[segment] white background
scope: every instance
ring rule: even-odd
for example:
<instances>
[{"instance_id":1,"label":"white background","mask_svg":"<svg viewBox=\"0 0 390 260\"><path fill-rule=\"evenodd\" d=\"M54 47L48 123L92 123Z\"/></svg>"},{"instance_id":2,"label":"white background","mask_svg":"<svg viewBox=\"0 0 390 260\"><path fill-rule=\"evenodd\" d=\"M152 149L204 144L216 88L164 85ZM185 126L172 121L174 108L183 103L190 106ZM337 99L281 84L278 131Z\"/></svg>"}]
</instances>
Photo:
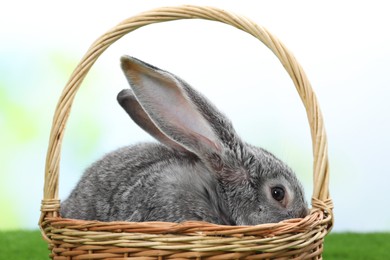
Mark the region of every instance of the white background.
<instances>
[{"instance_id":1,"label":"white background","mask_svg":"<svg viewBox=\"0 0 390 260\"><path fill-rule=\"evenodd\" d=\"M330 190L335 206L335 231L367 231L390 230L389 184L390 110L390 25L389 7L386 1L328 1L320 3L312 1L73 1L38 1L12 1L1 3L0 14L1 45L20 49L20 54L29 50L37 53L26 58L31 63L47 59L45 51L53 49L67 54L76 60L80 58L95 39L123 19L155 7L188 4L216 6L245 16L264 26L281 39L294 54L305 70L319 99L328 135L331 172ZM65 137L61 171L60 194L62 199L69 193L85 167L103 154L123 145L151 139L136 127L115 102L116 93L127 86L119 67L119 57L125 53L177 74L202 92L230 117L241 136L249 142L265 147L287 162L304 182L308 200L311 194L311 143L308 125L303 107L290 79L273 54L254 38L238 30L222 24L198 20L172 22L145 27L123 38L104 53L86 79L86 85L76 99ZM47 140L43 140L35 149L35 159L22 154L23 162L35 161L29 171L18 172L6 185L15 189L15 196L9 197L23 208L24 228L36 228L42 194L43 173ZM22 97L31 102L50 100L47 113L40 115L47 124L44 135L49 135L49 128L56 101L67 79L59 78L54 82L47 82L38 90L34 89L48 71L35 68L27 68L37 72L26 86L18 86ZM77 161L72 155L89 137L88 131L79 131L75 114L82 110L82 116L96 118L100 123L99 149L89 153L87 161ZM78 148L67 141L75 136L82 142ZM15 74L21 77L26 74L16 66ZM89 81L96 83L92 87Z\"/></svg>"}]
</instances>

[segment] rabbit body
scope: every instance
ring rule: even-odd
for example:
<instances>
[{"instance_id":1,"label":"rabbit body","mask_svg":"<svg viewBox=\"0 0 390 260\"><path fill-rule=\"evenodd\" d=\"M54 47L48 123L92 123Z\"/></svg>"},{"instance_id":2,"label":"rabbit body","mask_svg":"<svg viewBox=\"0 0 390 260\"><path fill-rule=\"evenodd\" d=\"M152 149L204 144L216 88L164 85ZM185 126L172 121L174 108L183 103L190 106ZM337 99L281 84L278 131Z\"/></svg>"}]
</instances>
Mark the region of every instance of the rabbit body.
<instances>
[{"instance_id":1,"label":"rabbit body","mask_svg":"<svg viewBox=\"0 0 390 260\"><path fill-rule=\"evenodd\" d=\"M286 219L307 216L308 210L302 187L292 170L273 155L263 149L243 142L234 130L231 122L204 97L177 76L131 57L126 56L122 58L122 68L132 88L121 91L118 96L119 103L134 121L142 128L157 139L160 143L147 143L124 147L108 154L88 168L79 182L68 198L61 205L61 216L67 218L107 221L163 221L176 222L195 220L228 225L252 225L264 223L277 222Z\"/></svg>"},{"instance_id":2,"label":"rabbit body","mask_svg":"<svg viewBox=\"0 0 390 260\"><path fill-rule=\"evenodd\" d=\"M64 216L80 219L88 219L104 221L126 220L139 222L164 220L171 222L178 222L186 220L201 220L214 223L227 224L233 223L227 217L225 208L217 194L218 185L216 180L210 172L194 156L180 153L159 144L149 143L145 143L132 146L124 147L113 152L96 162L87 170L71 195L62 205L62 212Z\"/></svg>"}]
</instances>

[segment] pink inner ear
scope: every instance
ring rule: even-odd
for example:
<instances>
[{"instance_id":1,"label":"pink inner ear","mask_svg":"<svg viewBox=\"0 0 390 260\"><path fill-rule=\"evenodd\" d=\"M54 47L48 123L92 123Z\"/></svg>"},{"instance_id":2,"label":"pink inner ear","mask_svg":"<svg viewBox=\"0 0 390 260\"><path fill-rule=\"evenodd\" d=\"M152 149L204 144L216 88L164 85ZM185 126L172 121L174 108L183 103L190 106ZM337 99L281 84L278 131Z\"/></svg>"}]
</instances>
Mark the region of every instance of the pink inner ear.
<instances>
[{"instance_id":1,"label":"pink inner ear","mask_svg":"<svg viewBox=\"0 0 390 260\"><path fill-rule=\"evenodd\" d=\"M125 104L124 108L132 119L142 128L151 135L159 141L164 144L178 151L185 152L190 152L167 136L160 130L150 118L146 112L144 111L142 107L133 95L128 95L125 99Z\"/></svg>"},{"instance_id":2,"label":"pink inner ear","mask_svg":"<svg viewBox=\"0 0 390 260\"><path fill-rule=\"evenodd\" d=\"M188 139L183 143L190 144L195 144L194 147L185 147L190 150L197 153L202 151L194 151L199 145L204 149L215 152L218 152L221 148L219 140L213 131L210 125L197 109L195 105L186 94L179 81L167 72L156 70L136 60L126 60L125 63L122 59L122 66L130 82L136 96L141 105L159 129L172 139L178 142L177 135Z\"/></svg>"},{"instance_id":3,"label":"pink inner ear","mask_svg":"<svg viewBox=\"0 0 390 260\"><path fill-rule=\"evenodd\" d=\"M175 79L168 80L164 77L164 79L146 76L142 76L140 80L144 82L143 92L139 94L147 101L145 106L147 106L151 116L156 122L159 127L170 137L170 134L168 128L172 128L180 132L181 135L193 138L199 143L211 150L220 150L219 142L210 125L209 124L200 113L196 107L185 94L183 90L177 86L181 84ZM171 76L167 74L163 76L171 77Z\"/></svg>"}]
</instances>

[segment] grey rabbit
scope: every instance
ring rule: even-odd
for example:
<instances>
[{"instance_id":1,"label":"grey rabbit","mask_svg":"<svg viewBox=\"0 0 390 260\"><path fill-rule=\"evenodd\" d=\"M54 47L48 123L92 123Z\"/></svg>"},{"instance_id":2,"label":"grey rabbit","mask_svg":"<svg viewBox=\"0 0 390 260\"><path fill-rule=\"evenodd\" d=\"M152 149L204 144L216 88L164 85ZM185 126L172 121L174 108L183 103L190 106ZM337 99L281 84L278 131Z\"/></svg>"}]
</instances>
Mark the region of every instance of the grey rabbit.
<instances>
[{"instance_id":1,"label":"grey rabbit","mask_svg":"<svg viewBox=\"0 0 390 260\"><path fill-rule=\"evenodd\" d=\"M242 141L233 128L232 123L208 100L177 76L129 56L122 56L121 67L131 87L120 92L117 98L119 103L133 120L143 129L161 143L145 143L121 148L108 154L88 168L75 188L61 206L61 216L65 218L106 221L130 221L134 222L155 221L177 222L194 220L226 225L252 225L278 222L286 219L304 217L309 213L301 185L291 169L269 152Z\"/></svg>"}]
</instances>

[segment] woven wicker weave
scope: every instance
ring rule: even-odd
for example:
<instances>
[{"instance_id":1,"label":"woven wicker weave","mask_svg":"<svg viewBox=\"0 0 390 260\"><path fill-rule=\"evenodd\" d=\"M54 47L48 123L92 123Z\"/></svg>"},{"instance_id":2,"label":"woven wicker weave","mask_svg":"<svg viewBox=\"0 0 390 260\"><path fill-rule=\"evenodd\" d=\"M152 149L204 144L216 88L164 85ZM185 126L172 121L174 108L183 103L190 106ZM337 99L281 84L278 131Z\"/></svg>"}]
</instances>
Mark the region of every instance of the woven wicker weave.
<instances>
[{"instance_id":1,"label":"woven wicker weave","mask_svg":"<svg viewBox=\"0 0 390 260\"><path fill-rule=\"evenodd\" d=\"M50 257L54 259L209 259L320 259L323 249L323 239L333 225L333 207L328 190L329 171L327 153L327 141L321 113L317 103L316 97L304 72L293 56L282 43L265 29L246 18L215 8L190 6L155 9L127 19L99 38L89 49L71 76L58 102L53 120L46 162L44 190L44 197L42 201L40 224L43 236L47 241L52 252ZM126 34L146 25L174 20L195 18L218 21L233 26L250 34L260 40L277 56L292 79L306 109L312 137L314 162L313 174L314 186L311 212L305 219L293 219L274 224L266 224L254 226L224 226L201 222L170 223L162 222L145 222L141 223L121 222L104 222L64 219L59 216L60 203L58 196L60 153L64 130L76 92L91 67L106 48Z\"/></svg>"}]
</instances>

